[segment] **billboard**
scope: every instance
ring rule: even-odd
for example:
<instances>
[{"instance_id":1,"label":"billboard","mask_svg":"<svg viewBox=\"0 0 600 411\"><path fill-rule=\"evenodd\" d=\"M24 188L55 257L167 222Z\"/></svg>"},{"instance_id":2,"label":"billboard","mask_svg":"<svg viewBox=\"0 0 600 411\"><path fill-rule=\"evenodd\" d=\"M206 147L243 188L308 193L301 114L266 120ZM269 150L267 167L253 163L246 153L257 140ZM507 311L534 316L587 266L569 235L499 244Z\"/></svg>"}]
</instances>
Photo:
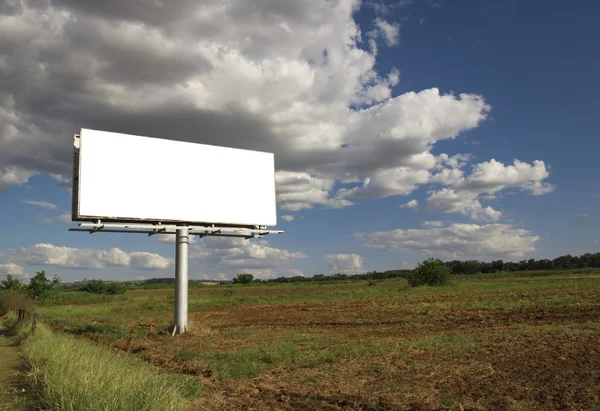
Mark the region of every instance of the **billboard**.
<instances>
[{"instance_id":1,"label":"billboard","mask_svg":"<svg viewBox=\"0 0 600 411\"><path fill-rule=\"evenodd\" d=\"M222 147L87 129L81 129L74 142L73 197L73 221L101 220L123 222L158 222L247 226L276 226L276 206L274 168L274 155L270 153Z\"/></svg>"}]
</instances>

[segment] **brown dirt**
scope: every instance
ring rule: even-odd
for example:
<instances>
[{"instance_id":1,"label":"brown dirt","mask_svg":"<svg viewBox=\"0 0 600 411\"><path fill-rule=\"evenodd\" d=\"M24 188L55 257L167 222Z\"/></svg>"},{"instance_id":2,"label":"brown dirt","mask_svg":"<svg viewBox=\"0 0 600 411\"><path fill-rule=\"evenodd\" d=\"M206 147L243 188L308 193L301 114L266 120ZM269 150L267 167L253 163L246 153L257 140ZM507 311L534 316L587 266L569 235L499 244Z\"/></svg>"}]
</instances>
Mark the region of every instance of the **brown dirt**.
<instances>
[{"instance_id":1,"label":"brown dirt","mask_svg":"<svg viewBox=\"0 0 600 411\"><path fill-rule=\"evenodd\" d=\"M174 339L165 334L154 334L149 337L122 339L113 345L133 353L172 371L195 375L202 381L206 395L195 401L194 409L249 410L516 410L600 410L600 306L595 298L594 304L523 308L467 309L427 307L426 301L409 309L387 302L377 303L373 301L262 305L217 307L189 314L193 332ZM283 363L255 378L223 381L205 364L187 361L174 355L180 350L204 351L208 348L228 352L256 346L289 332L329 338L334 341L359 345L371 342L385 342L388 348L380 352L336 358L333 362L311 367L290 363ZM437 345L428 338L450 336L465 336L466 344ZM224 337L223 331L246 331L239 337ZM107 343L97 335L91 338Z\"/></svg>"},{"instance_id":2,"label":"brown dirt","mask_svg":"<svg viewBox=\"0 0 600 411\"><path fill-rule=\"evenodd\" d=\"M0 318L0 411L14 411L24 409L17 396L16 389L16 381L19 371L20 362L19 361L19 354L16 348L8 345L7 332L2 318Z\"/></svg>"}]
</instances>

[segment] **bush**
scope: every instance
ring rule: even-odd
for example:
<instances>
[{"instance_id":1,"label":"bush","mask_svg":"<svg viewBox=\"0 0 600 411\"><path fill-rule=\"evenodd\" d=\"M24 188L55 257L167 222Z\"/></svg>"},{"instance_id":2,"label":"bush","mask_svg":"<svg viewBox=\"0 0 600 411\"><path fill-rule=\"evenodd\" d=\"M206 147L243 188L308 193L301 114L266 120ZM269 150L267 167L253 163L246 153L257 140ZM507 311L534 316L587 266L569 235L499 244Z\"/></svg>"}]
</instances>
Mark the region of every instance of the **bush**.
<instances>
[{"instance_id":1,"label":"bush","mask_svg":"<svg viewBox=\"0 0 600 411\"><path fill-rule=\"evenodd\" d=\"M33 311L33 301L22 293L12 290L8 291L3 291L0 295L0 316L2 316L13 310L23 309L29 311Z\"/></svg>"},{"instance_id":2,"label":"bush","mask_svg":"<svg viewBox=\"0 0 600 411\"><path fill-rule=\"evenodd\" d=\"M19 279L14 279L11 274L7 274L6 279L7 280L4 280L0 281L0 288L7 290L15 290L17 291L22 289L23 285Z\"/></svg>"},{"instance_id":3,"label":"bush","mask_svg":"<svg viewBox=\"0 0 600 411\"><path fill-rule=\"evenodd\" d=\"M423 285L436 286L447 284L448 282L451 271L441 260L430 258L417 266L407 280L411 287L419 286Z\"/></svg>"},{"instance_id":4,"label":"bush","mask_svg":"<svg viewBox=\"0 0 600 411\"><path fill-rule=\"evenodd\" d=\"M106 283L99 279L97 280L85 280L83 286L79 287L79 291L97 294L107 294L112 295L125 293L126 290L124 285L120 283L112 282L114 283Z\"/></svg>"},{"instance_id":5,"label":"bush","mask_svg":"<svg viewBox=\"0 0 600 411\"><path fill-rule=\"evenodd\" d=\"M233 282L236 284L246 284L250 283L253 279L254 278L252 274L246 273L242 273L244 274L237 274L237 277L233 279Z\"/></svg>"},{"instance_id":6,"label":"bush","mask_svg":"<svg viewBox=\"0 0 600 411\"><path fill-rule=\"evenodd\" d=\"M55 275L51 280L47 278L44 270L35 273L37 274L34 277L30 279L30 284L26 287L28 295L35 299L39 299L46 295L53 287L57 286L60 282L60 278Z\"/></svg>"}]
</instances>

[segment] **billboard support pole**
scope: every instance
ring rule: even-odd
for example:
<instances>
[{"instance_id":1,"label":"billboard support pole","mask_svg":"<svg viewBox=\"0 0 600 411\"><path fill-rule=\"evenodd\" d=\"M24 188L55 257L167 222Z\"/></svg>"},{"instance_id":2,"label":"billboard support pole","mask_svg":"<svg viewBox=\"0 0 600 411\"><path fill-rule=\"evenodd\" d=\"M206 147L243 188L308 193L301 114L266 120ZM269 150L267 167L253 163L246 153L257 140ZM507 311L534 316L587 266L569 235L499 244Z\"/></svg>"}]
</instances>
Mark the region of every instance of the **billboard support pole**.
<instances>
[{"instance_id":1,"label":"billboard support pole","mask_svg":"<svg viewBox=\"0 0 600 411\"><path fill-rule=\"evenodd\" d=\"M261 238L266 235L284 233L280 230L267 230L265 226L245 227L220 227L213 224L210 226L162 224L160 222L155 224L125 223L104 222L99 219L94 222L80 222L78 228L69 228L69 231L75 231L92 233L131 233L153 235L176 235L175 284L174 324L172 331L173 336L185 333L188 329L188 273L189 251L189 236L208 237L228 237L249 239L256 238Z\"/></svg>"},{"instance_id":2,"label":"billboard support pole","mask_svg":"<svg viewBox=\"0 0 600 411\"><path fill-rule=\"evenodd\" d=\"M172 335L178 335L187 331L188 325L188 259L189 237L189 231L188 227L181 227L176 229L176 254L175 291L175 323L173 328Z\"/></svg>"}]
</instances>

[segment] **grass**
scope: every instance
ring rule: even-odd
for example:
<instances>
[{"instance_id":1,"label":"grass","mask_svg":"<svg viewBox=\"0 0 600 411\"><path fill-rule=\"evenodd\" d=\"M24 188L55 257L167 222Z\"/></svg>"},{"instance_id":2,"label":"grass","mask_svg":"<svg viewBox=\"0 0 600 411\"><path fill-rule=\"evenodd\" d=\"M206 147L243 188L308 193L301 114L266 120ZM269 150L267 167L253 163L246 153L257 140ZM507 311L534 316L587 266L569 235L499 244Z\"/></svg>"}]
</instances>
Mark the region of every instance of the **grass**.
<instances>
[{"instance_id":1,"label":"grass","mask_svg":"<svg viewBox=\"0 0 600 411\"><path fill-rule=\"evenodd\" d=\"M491 378L486 365L520 342L532 347L539 341L560 340L560 346L574 338L579 341L595 337L600 329L592 316L578 318L578 312L589 316L600 302L600 274L594 272L512 273L453 277L450 284L439 287L409 287L404 279L377 280L375 287L364 281L318 283L193 286L189 290L190 332L173 339L167 332L173 316L173 288L129 289L122 298L82 305L77 302L43 306L39 308L41 318L124 350L139 349L137 356L176 372L197 372L211 376L202 381L205 395L192 400L192 409L212 409L208 398L252 398L252 387L278 382L288 391L303 392L307 383L323 398L339 398L337 392L350 394L359 392L375 401L388 395L394 405L433 401L433 407L455 407L468 401L468 395L453 387L474 379L500 378L512 371L512 365L500 364ZM194 393L195 387L183 384L177 389ZM444 391L434 387L445 382ZM518 403L526 409L530 403Z\"/></svg>"},{"instance_id":2,"label":"grass","mask_svg":"<svg viewBox=\"0 0 600 411\"><path fill-rule=\"evenodd\" d=\"M26 339L22 346L22 351L29 368L27 378L41 407L45 409L69 410L141 410L152 411L186 409L182 398L200 395L200 388L195 380L190 377L167 374L133 357L114 351L107 347L94 345L72 336L55 332L40 324L34 334Z\"/></svg>"}]
</instances>

